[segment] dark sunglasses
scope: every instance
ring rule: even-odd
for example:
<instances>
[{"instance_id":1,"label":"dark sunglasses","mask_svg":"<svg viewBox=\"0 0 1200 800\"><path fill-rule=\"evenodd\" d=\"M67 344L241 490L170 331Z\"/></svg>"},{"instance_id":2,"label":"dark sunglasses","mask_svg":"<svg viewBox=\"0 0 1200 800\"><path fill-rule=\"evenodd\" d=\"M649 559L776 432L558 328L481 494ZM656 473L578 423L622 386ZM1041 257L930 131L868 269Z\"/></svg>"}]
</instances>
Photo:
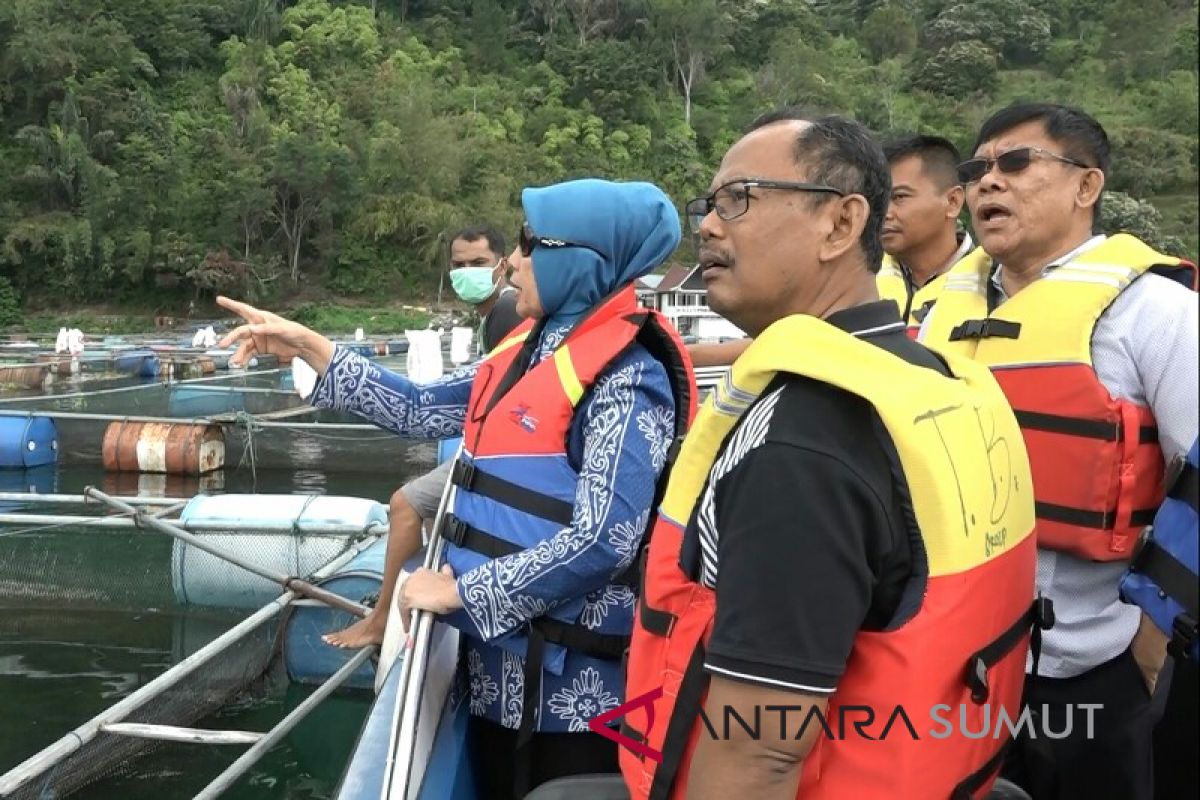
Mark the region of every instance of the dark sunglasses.
<instances>
[{"instance_id":1,"label":"dark sunglasses","mask_svg":"<svg viewBox=\"0 0 1200 800\"><path fill-rule=\"evenodd\" d=\"M995 159L981 158L974 158L963 162L957 166L957 176L960 183L967 184L978 182L995 166L1001 173L1010 174L1018 173L1029 167L1035 157L1043 157L1085 169L1091 168L1081 161L1040 148L1031 146L1012 149L999 155Z\"/></svg>"},{"instance_id":2,"label":"dark sunglasses","mask_svg":"<svg viewBox=\"0 0 1200 800\"><path fill-rule=\"evenodd\" d=\"M518 236L518 243L521 254L526 258L530 257L535 247L542 247L551 249L572 248L580 248L587 249L602 255L594 248L587 245L575 243L565 240L537 236L532 230L528 222L524 222Z\"/></svg>"}]
</instances>

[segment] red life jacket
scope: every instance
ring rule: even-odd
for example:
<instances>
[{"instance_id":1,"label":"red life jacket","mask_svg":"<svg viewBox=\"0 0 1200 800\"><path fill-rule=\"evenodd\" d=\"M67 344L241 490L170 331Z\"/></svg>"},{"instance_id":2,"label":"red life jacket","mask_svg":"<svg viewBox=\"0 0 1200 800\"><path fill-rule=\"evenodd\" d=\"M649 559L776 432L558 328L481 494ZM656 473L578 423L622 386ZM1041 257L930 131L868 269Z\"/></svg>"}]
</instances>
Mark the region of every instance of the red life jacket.
<instances>
[{"instance_id":1,"label":"red life jacket","mask_svg":"<svg viewBox=\"0 0 1200 800\"><path fill-rule=\"evenodd\" d=\"M1134 280L1151 269L1184 273L1184 282L1195 288L1195 265L1156 252L1133 237L1121 233L1046 274L989 313L987 295L994 263L980 247L950 271L937 305L922 335L922 342L939 351L968 357L991 367L1017 415L1030 454L1037 504L1039 546L1097 561L1118 561L1130 558L1143 528L1151 523L1164 498L1164 461L1151 408L1112 396L1098 378L1092 363L1091 342L1098 318Z\"/></svg>"},{"instance_id":2,"label":"red life jacket","mask_svg":"<svg viewBox=\"0 0 1200 800\"><path fill-rule=\"evenodd\" d=\"M607 298L575 326L551 355L529 368L538 341L532 321L522 324L507 337L478 369L467 407L462 453L451 471L456 488L452 511L445 516L442 530L447 543L446 559L457 575L471 570L483 562L533 547L571 525L579 475L567 457L567 440L577 405L607 367L636 341L666 367L676 405L674 440L681 440L696 411L695 384L688 355L675 329L659 313L638 307L632 285ZM523 743L533 733L542 669L561 675L567 650L614 662L614 671L628 644L628 630L597 631L578 622L586 599L582 597L558 604L545 615L534 620L526 632L505 636L491 643L525 658L524 704L519 735ZM631 568L612 582L637 586L637 558Z\"/></svg>"},{"instance_id":3,"label":"red life jacket","mask_svg":"<svg viewBox=\"0 0 1200 800\"><path fill-rule=\"evenodd\" d=\"M619 757L628 788L636 799L686 798L692 756L707 728L699 720L710 680L702 666L716 611L716 594L680 565L684 537L698 535L690 520L720 448L743 414L778 372L789 372L834 385L872 402L894 441L913 502L916 531L927 567L920 608L893 630L859 633L825 717L836 720L850 706L869 706L880 719L899 705L917 726L941 703L966 717L970 731L978 731L1003 708L1014 721L1023 685L1026 648L1034 619L1033 598L1036 557L1031 480L1018 426L989 371L968 361L950 359L952 379L909 363L812 317L793 316L770 326L736 362L729 379L705 402L675 464L649 548L628 664L627 707L646 706L648 718L626 716L622 731L641 751L622 750ZM973 797L990 787L1002 759L1003 740L952 735L937 739L922 727L915 742L899 723L882 741L855 736L820 738L804 761L797 797L812 800Z\"/></svg>"}]
</instances>

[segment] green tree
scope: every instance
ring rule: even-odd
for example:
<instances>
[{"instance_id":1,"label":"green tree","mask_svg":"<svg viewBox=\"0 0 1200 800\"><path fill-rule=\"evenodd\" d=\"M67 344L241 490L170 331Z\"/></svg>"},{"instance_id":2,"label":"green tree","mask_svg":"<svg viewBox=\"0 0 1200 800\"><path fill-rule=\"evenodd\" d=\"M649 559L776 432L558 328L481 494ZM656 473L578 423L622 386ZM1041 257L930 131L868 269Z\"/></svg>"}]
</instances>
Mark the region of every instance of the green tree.
<instances>
[{"instance_id":1,"label":"green tree","mask_svg":"<svg viewBox=\"0 0 1200 800\"><path fill-rule=\"evenodd\" d=\"M671 76L670 83L678 88L684 100L684 120L690 126L693 93L704 79L709 65L725 48L728 16L717 0L655 0L652 7L652 22L654 35Z\"/></svg>"},{"instance_id":2,"label":"green tree","mask_svg":"<svg viewBox=\"0 0 1200 800\"><path fill-rule=\"evenodd\" d=\"M918 34L917 24L912 15L905 9L898 5L890 4L878 7L868 15L863 25L862 38L864 44L876 62L891 58L910 54L916 49Z\"/></svg>"},{"instance_id":3,"label":"green tree","mask_svg":"<svg viewBox=\"0 0 1200 800\"><path fill-rule=\"evenodd\" d=\"M993 50L985 43L975 40L956 42L939 50L923 63L913 78L913 83L916 88L935 94L939 94L961 99L989 91L995 87L997 78L997 58Z\"/></svg>"},{"instance_id":4,"label":"green tree","mask_svg":"<svg viewBox=\"0 0 1200 800\"><path fill-rule=\"evenodd\" d=\"M1117 191L1104 193L1099 228L1106 234L1129 233L1137 237L1156 249L1167 254L1188 258L1183 240L1175 236L1164 233L1160 227L1163 215L1151 204Z\"/></svg>"},{"instance_id":5,"label":"green tree","mask_svg":"<svg viewBox=\"0 0 1200 800\"><path fill-rule=\"evenodd\" d=\"M982 42L1007 63L1021 64L1035 60L1043 54L1051 39L1051 20L1036 7L1021 0L973 0L950 6L937 15L927 29L928 44L934 49L944 49L973 40Z\"/></svg>"}]
</instances>

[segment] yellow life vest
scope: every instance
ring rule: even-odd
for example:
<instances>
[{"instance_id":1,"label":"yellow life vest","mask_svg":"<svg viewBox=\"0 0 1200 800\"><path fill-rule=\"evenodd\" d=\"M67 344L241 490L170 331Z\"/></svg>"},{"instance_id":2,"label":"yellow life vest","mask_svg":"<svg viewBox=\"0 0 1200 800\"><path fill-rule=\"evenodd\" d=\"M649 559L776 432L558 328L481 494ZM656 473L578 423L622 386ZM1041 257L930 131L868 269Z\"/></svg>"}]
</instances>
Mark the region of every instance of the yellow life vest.
<instances>
[{"instance_id":1,"label":"yellow life vest","mask_svg":"<svg viewBox=\"0 0 1200 800\"><path fill-rule=\"evenodd\" d=\"M895 708L926 716L936 704L962 704L972 730L978 730L985 712L1016 714L1021 692L1036 564L1033 503L1028 462L1019 428L996 382L986 369L964 359L949 359L951 377L911 363L814 317L794 315L770 325L734 364L730 374L704 402L674 467L651 540L640 607L629 659L627 696L648 708L649 720L670 720L640 732L631 721L622 733L650 750L621 752L621 766L634 798L686 797L688 769L701 728L697 721L708 679L701 666L716 610L716 593L682 570L679 557L687 525L722 445L777 373L786 372L824 382L868 400L879 414L896 447L915 511L914 562L925 566L921 608L894 630L859 633L826 717L835 720L843 707ZM958 786L982 787L995 778L1002 741L954 736L936 739L895 736L882 741L853 737L819 740L805 762L798 798L949 797ZM982 691L967 678L983 669Z\"/></svg>"},{"instance_id":2,"label":"yellow life vest","mask_svg":"<svg viewBox=\"0 0 1200 800\"><path fill-rule=\"evenodd\" d=\"M891 256L885 254L882 267L876 277L877 289L881 299L894 301L897 305L901 317L906 323L910 337L915 338L921 323L940 296L948 271L937 275L921 287L913 291L908 278L897 260Z\"/></svg>"}]
</instances>

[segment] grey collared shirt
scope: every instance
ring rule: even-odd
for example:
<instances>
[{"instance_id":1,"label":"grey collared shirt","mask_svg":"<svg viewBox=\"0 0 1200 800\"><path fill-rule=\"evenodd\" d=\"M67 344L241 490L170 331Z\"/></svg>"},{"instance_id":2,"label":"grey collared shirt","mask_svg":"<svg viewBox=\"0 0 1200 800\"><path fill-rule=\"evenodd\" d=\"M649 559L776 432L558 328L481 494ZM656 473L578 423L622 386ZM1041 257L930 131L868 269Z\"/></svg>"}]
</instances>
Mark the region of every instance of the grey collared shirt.
<instances>
[{"instance_id":1,"label":"grey collared shirt","mask_svg":"<svg viewBox=\"0 0 1200 800\"><path fill-rule=\"evenodd\" d=\"M1151 407L1157 423L1160 443L1167 462L1186 453L1196 439L1200 425L1198 410L1199 307L1196 294L1171 280L1155 274L1144 274L1123 291L1097 321L1091 344L1093 365L1099 379L1112 396ZM1038 550L1037 590L1054 601L1056 625L1044 634L1039 674L1059 678L1074 677L1117 656L1128 647L1139 625L1139 608L1120 602L1117 588L1127 564L1090 562L1059 551ZM1042 270L1042 276L1104 242L1105 237L1097 235ZM992 290L1002 303L1007 298L1001 285L1002 266L992 275ZM930 317L938 312L935 304Z\"/></svg>"}]
</instances>

